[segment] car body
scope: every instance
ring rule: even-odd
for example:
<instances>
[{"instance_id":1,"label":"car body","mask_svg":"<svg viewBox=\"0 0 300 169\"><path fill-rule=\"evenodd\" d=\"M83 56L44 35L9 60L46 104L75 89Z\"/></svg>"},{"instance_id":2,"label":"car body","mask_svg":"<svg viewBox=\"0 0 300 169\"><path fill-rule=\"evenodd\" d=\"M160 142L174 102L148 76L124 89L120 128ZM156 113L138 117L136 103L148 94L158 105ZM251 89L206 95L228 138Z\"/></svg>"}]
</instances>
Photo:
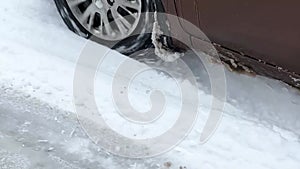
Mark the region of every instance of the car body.
<instances>
[{"instance_id":1,"label":"car body","mask_svg":"<svg viewBox=\"0 0 300 169\"><path fill-rule=\"evenodd\" d=\"M300 42L300 19L299 21L300 11L298 8L300 5L300 1L290 0L286 1L280 0L275 1L267 0L260 1L254 0L231 0L227 1L207 0L166 0L161 2L163 2L166 12L183 18L197 26L201 29L224 57L224 62L226 59L233 59L239 65L245 65L250 69L257 73L282 80L296 87L300 87ZM172 34L181 34L181 37L190 36L190 42L196 49L202 39L197 34L193 34L194 31L186 27L178 21L178 23L170 23Z\"/></svg>"},{"instance_id":2,"label":"car body","mask_svg":"<svg viewBox=\"0 0 300 169\"><path fill-rule=\"evenodd\" d=\"M190 22L199 28L208 38L210 42L206 41L190 27L188 27L180 20L173 20L169 23L171 36L181 39L185 38L193 47L198 48L205 43L212 43L221 55L221 60L237 70L244 70L281 80L296 87L300 87L300 49L299 45L300 35L300 11L298 8L300 5L300 1L292 0L285 1L281 0L272 1L268 0L259 1L257 0L229 0L225 1L209 0L149 0L153 2L166 13L178 16ZM182 48L181 44L174 40L172 44L172 48ZM119 0L120 2L127 1L135 1L133 0Z\"/></svg>"}]
</instances>

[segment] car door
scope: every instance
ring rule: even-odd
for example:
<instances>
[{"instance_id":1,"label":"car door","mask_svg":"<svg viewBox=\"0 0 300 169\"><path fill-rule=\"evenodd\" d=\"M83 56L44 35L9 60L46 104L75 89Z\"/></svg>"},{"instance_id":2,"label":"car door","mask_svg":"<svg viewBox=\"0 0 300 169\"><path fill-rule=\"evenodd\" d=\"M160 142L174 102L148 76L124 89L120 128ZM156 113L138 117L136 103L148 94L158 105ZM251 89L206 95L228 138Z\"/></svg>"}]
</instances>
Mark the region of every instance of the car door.
<instances>
[{"instance_id":1,"label":"car door","mask_svg":"<svg viewBox=\"0 0 300 169\"><path fill-rule=\"evenodd\" d=\"M190 22L196 26L198 27L201 25L199 24L198 11L197 0L175 0L176 10L177 10L177 14L179 17L184 19ZM199 36L196 30L195 29L188 26L181 20L180 19L181 26L184 30L185 32L189 34L197 37Z\"/></svg>"},{"instance_id":2,"label":"car door","mask_svg":"<svg viewBox=\"0 0 300 169\"><path fill-rule=\"evenodd\" d=\"M299 65L300 61L300 1L294 0L228 0L224 1L216 0L196 0L197 4L198 16L200 27L204 33L208 36L211 41L230 49L267 62L290 70L294 72L300 73L300 69ZM189 9L183 10L181 11L189 11Z\"/></svg>"}]
</instances>

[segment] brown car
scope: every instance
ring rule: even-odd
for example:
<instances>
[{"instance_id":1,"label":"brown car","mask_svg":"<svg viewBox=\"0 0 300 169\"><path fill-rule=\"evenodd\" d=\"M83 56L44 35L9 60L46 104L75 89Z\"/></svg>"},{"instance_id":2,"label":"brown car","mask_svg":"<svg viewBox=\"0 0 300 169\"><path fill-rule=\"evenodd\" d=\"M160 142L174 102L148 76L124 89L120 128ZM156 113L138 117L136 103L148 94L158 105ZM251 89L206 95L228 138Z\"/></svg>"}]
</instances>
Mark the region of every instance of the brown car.
<instances>
[{"instance_id":1,"label":"brown car","mask_svg":"<svg viewBox=\"0 0 300 169\"><path fill-rule=\"evenodd\" d=\"M260 74L282 80L296 87L300 87L300 49L299 45L300 35L300 10L298 9L300 5L300 1L294 0L264 0L260 1L256 0L229 0L225 1L209 0L55 0L57 6L60 13L68 27L76 33L87 38L94 34L93 40L105 45L117 44L114 48L121 46L126 46L118 50L122 53L129 54L139 49L149 47L151 34L142 34L143 30L152 29L153 21L152 16L142 15L156 11L163 12L178 16L192 23L201 29L220 53L222 61L231 63L233 59L236 63L232 66L237 69L248 69ZM200 35L190 27L183 24L181 20L172 20L169 24L171 34L179 38L188 38L190 44L196 47L203 41ZM173 50L183 48L181 44L176 40L168 38L166 46ZM132 38L131 34L140 34Z\"/></svg>"}]
</instances>

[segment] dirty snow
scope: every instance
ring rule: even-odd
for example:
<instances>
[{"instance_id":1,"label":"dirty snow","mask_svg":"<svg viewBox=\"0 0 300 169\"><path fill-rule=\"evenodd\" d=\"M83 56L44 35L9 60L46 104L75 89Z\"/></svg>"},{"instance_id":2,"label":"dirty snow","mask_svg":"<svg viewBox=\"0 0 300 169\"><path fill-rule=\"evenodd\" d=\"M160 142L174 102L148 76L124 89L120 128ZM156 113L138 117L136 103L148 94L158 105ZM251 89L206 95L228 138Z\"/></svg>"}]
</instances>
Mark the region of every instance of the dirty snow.
<instances>
[{"instance_id":1,"label":"dirty snow","mask_svg":"<svg viewBox=\"0 0 300 169\"><path fill-rule=\"evenodd\" d=\"M177 168L197 169L201 168L210 169L231 168L256 169L298 169L300 165L300 92L281 82L258 76L252 77L226 71L227 85L227 100L222 121L214 136L204 145L199 145L200 130L207 116L211 99L208 80L206 76L200 79L201 114L194 129L188 137L172 151L152 159L140 160L123 159L104 152L91 142L81 129L74 114L72 86L75 62L86 42L85 40L69 32L57 13L54 2L46 0L15 0L11 1L3 1L0 7L0 37L0 87L1 91L0 108L0 168L109 168L113 169L126 168L134 169L147 168ZM109 86L112 79L113 68L125 59L125 56L112 52L105 67L102 67L101 79L102 90ZM137 82L130 97L140 111L148 108L148 100L143 97L147 94L147 88ZM97 99L104 103L100 109L104 111L110 125L118 129L122 128L123 123L108 115L113 112L109 98L109 93ZM146 81L150 82L151 77L158 78L170 91L174 82L166 78L158 76L153 72L149 72ZM198 67L200 75L205 74L204 70ZM176 110L176 98L171 106ZM104 52L109 49L102 47Z\"/></svg>"},{"instance_id":2,"label":"dirty snow","mask_svg":"<svg viewBox=\"0 0 300 169\"><path fill-rule=\"evenodd\" d=\"M159 57L166 62L173 62L182 56L184 55L181 53L171 51L164 49L164 47L163 43L159 40L161 35L163 35L163 33L160 27L158 20L157 12L155 12L154 15L154 21L153 26L151 39L153 44L155 48L155 54Z\"/></svg>"}]
</instances>

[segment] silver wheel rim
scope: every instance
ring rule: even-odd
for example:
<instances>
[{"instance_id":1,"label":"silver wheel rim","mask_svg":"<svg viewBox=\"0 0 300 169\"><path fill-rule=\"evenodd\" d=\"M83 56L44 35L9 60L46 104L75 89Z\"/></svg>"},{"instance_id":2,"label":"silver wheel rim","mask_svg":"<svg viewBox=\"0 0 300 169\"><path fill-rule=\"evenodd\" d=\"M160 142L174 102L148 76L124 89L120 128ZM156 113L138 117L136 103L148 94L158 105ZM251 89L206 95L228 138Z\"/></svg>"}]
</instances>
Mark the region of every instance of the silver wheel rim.
<instances>
[{"instance_id":1,"label":"silver wheel rim","mask_svg":"<svg viewBox=\"0 0 300 169\"><path fill-rule=\"evenodd\" d=\"M66 1L72 12L81 25L92 34L97 37L109 41L115 41L124 39L132 34L138 25L141 15L142 5L141 0L66 0Z\"/></svg>"}]
</instances>

